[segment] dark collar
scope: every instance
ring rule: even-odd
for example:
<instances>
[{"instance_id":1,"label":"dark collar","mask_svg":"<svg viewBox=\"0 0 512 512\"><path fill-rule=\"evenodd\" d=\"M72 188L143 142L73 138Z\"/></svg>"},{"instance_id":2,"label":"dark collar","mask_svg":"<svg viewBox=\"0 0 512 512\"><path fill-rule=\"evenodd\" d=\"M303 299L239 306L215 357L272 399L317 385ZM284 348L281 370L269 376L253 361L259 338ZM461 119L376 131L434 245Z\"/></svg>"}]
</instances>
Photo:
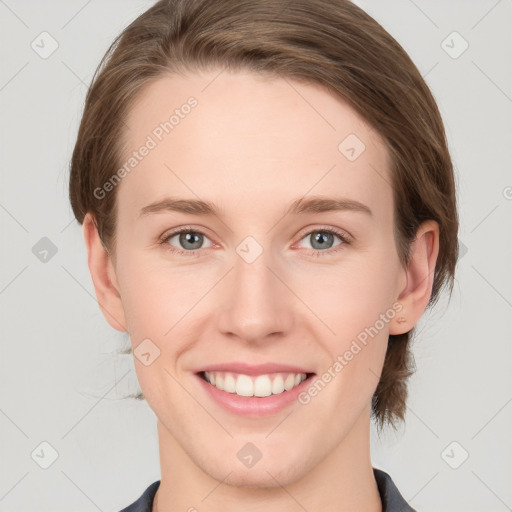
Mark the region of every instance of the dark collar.
<instances>
[{"instance_id":1,"label":"dark collar","mask_svg":"<svg viewBox=\"0 0 512 512\"><path fill-rule=\"evenodd\" d=\"M379 469L373 468L374 474L378 487L382 503L382 512L416 512L405 500L400 493L389 474ZM119 512L152 512L153 501L161 480L158 480L150 485L136 501Z\"/></svg>"}]
</instances>

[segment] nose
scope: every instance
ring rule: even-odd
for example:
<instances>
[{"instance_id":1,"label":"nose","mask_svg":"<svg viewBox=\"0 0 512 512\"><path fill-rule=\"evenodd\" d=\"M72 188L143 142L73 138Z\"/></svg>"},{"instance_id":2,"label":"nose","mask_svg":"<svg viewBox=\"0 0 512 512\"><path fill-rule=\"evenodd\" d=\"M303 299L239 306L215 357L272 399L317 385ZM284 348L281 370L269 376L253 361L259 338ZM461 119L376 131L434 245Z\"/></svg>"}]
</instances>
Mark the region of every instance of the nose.
<instances>
[{"instance_id":1,"label":"nose","mask_svg":"<svg viewBox=\"0 0 512 512\"><path fill-rule=\"evenodd\" d=\"M223 334L239 338L247 343L260 343L277 336L283 336L292 329L296 299L293 293L286 285L286 278L284 269L265 251L252 262L237 254L234 259L234 267L221 285L220 309L218 320L218 328Z\"/></svg>"}]
</instances>

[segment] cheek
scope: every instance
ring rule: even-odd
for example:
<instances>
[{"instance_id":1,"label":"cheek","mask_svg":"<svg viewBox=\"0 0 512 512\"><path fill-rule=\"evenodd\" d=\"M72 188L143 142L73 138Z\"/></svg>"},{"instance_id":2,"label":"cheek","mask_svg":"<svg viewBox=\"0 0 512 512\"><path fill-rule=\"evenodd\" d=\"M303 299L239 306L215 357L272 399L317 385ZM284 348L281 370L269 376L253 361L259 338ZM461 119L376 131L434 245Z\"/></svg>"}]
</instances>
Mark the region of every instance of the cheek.
<instances>
[{"instance_id":1,"label":"cheek","mask_svg":"<svg viewBox=\"0 0 512 512\"><path fill-rule=\"evenodd\" d=\"M318 318L324 321L330 329L332 337L341 337L354 336L360 330L370 326L378 319L380 314L385 312L393 305L393 293L397 276L394 270L394 264L386 264L384 258L378 258L376 254L368 253L364 255L354 254L339 263L315 267L310 264L310 268L294 269L294 275L288 275L289 282L294 284L297 294Z\"/></svg>"},{"instance_id":2,"label":"cheek","mask_svg":"<svg viewBox=\"0 0 512 512\"><path fill-rule=\"evenodd\" d=\"M123 280L122 298L123 306L132 337L133 341L137 342L137 337L143 336L148 337L157 333L161 336L164 328L164 323L169 323L170 319L170 314L172 310L168 304L169 299L166 295L161 284L152 279L150 275L139 271L132 272Z\"/></svg>"},{"instance_id":3,"label":"cheek","mask_svg":"<svg viewBox=\"0 0 512 512\"><path fill-rule=\"evenodd\" d=\"M330 356L325 369L330 375L345 375L337 380L340 386L348 386L371 392L377 384L386 353L390 323L396 314L393 293L396 278L395 265L391 257L386 264L386 258L368 257L359 260L353 259L349 264L336 269L325 270L323 276L318 276L314 279L302 279L302 292L308 296L308 305L329 329L319 324L318 332L325 332L318 340Z\"/></svg>"}]
</instances>

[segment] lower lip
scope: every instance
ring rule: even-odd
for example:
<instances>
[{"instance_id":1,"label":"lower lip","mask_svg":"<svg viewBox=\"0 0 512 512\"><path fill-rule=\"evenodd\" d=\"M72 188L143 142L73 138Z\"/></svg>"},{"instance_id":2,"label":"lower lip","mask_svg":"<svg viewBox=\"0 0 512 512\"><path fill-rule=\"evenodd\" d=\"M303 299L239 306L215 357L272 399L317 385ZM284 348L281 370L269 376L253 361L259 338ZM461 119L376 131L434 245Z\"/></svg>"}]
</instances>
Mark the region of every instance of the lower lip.
<instances>
[{"instance_id":1,"label":"lower lip","mask_svg":"<svg viewBox=\"0 0 512 512\"><path fill-rule=\"evenodd\" d=\"M250 417L258 417L269 416L278 412L284 409L293 403L298 401L298 395L311 385L314 375L312 375L290 390L286 391L282 393L265 397L246 397L224 391L219 389L202 378L199 374L195 374L202 387L213 400L227 411L238 415Z\"/></svg>"}]
</instances>

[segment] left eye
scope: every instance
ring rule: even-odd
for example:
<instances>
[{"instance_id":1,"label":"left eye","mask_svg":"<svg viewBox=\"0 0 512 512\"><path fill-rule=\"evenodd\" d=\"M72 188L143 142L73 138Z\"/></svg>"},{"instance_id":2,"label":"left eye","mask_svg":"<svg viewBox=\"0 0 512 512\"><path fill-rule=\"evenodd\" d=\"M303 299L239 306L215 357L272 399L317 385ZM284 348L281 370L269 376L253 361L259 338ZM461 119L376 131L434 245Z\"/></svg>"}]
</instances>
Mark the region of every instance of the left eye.
<instances>
[{"instance_id":1,"label":"left eye","mask_svg":"<svg viewBox=\"0 0 512 512\"><path fill-rule=\"evenodd\" d=\"M301 240L307 239L306 240L311 241L310 248L314 250L320 250L331 249L335 236L342 241L338 245L345 241L341 234L338 233L331 230L324 229L322 230L318 230L312 231L307 234Z\"/></svg>"}]
</instances>

